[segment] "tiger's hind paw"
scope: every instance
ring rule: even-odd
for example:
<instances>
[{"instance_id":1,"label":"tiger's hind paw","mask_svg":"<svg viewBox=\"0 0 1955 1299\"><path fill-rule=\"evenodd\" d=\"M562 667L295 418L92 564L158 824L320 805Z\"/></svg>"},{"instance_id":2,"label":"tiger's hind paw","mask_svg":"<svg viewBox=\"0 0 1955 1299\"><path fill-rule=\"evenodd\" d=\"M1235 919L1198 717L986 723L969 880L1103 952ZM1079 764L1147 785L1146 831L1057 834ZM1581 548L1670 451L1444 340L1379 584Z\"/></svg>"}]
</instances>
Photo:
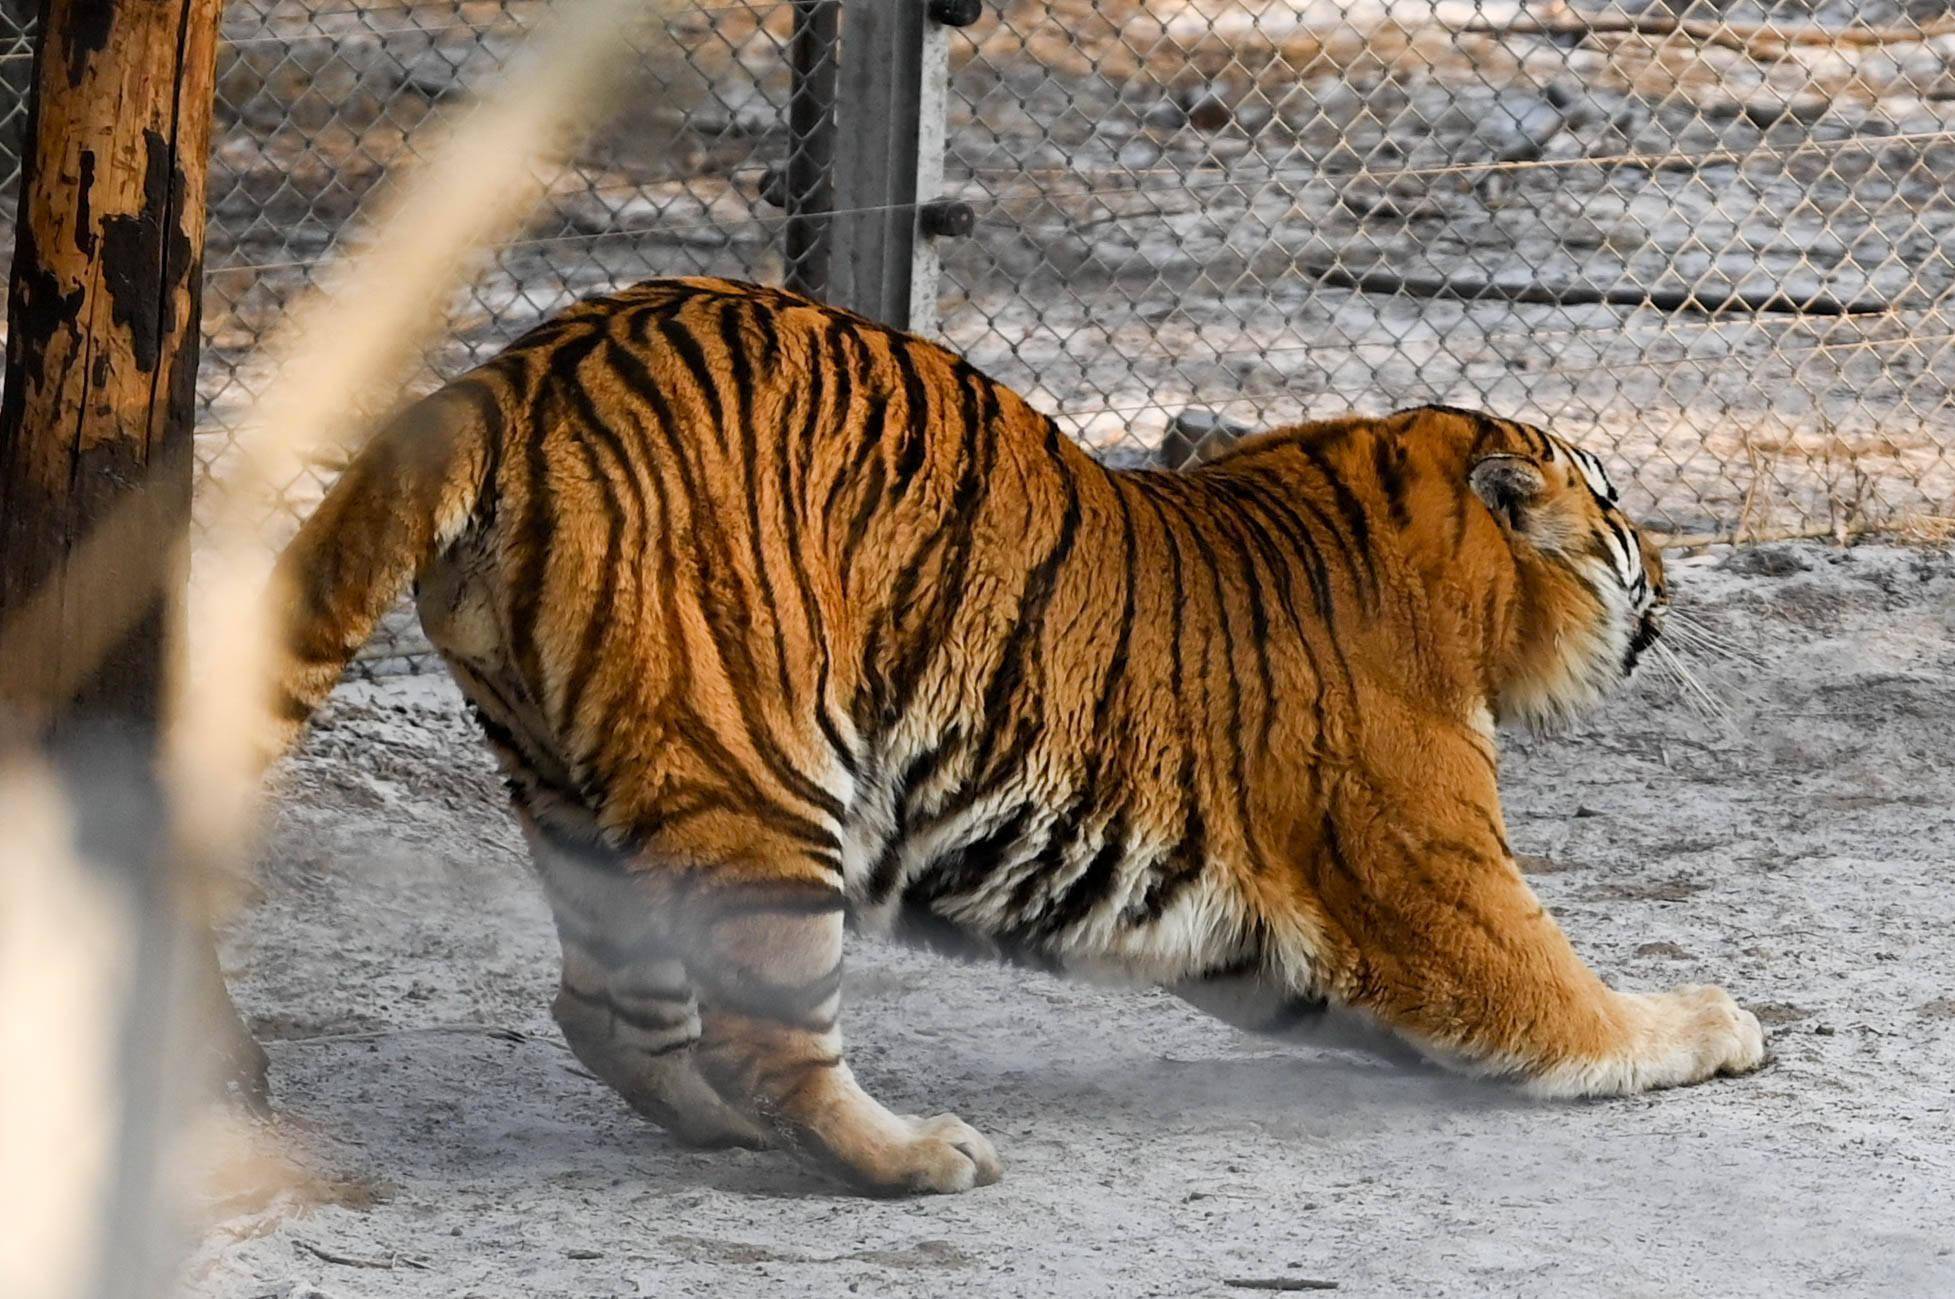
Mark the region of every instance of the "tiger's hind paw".
<instances>
[{"instance_id":1,"label":"tiger's hind paw","mask_svg":"<svg viewBox=\"0 0 1955 1299\"><path fill-rule=\"evenodd\" d=\"M955 1193L997 1183L1002 1177L1002 1165L989 1139L951 1113L926 1119L906 1118L901 1121L909 1126L908 1139L893 1141L855 1172L868 1189L880 1194Z\"/></svg>"}]
</instances>

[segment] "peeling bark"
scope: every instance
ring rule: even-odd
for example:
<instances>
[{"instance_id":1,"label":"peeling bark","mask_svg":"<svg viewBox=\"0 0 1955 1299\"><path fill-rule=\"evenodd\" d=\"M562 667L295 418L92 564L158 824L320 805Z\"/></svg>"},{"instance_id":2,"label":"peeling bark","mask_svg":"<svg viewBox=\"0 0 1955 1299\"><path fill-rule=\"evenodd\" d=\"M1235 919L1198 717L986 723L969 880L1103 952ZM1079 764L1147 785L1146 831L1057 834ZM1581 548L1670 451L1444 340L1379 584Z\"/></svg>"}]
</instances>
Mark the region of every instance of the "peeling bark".
<instances>
[{"instance_id":1,"label":"peeling bark","mask_svg":"<svg viewBox=\"0 0 1955 1299\"><path fill-rule=\"evenodd\" d=\"M205 187L220 0L42 0L9 296L5 391L0 403L0 621L17 612L51 582L57 615L37 620L33 646L0 664L0 710L53 719L51 738L72 725L106 720L154 731L165 679L164 609L182 581L189 502L196 355ZM144 612L97 663L80 660L94 589L129 583L148 594ZM74 547L137 491L148 495L141 537L96 572L69 571Z\"/></svg>"}]
</instances>

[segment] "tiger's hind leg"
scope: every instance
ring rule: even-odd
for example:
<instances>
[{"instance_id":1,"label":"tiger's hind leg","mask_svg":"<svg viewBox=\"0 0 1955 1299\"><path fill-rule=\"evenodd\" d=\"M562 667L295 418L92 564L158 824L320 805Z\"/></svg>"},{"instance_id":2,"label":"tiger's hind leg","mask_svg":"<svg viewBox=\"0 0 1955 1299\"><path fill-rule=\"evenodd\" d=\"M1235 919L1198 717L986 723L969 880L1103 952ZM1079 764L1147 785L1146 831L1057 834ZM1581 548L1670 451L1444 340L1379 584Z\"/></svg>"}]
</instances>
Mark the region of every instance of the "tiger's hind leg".
<instances>
[{"instance_id":1,"label":"tiger's hind leg","mask_svg":"<svg viewBox=\"0 0 1955 1299\"><path fill-rule=\"evenodd\" d=\"M839 1023L844 922L843 894L831 881L750 881L708 877L700 880L686 913L686 967L701 989L703 1033L697 1052L702 1069L721 1094L738 1099L771 1122L790 1148L849 1183L875 1194L963 1191L999 1180L1002 1168L988 1139L951 1114L922 1120L893 1113L862 1090L845 1061Z\"/></svg>"},{"instance_id":2,"label":"tiger's hind leg","mask_svg":"<svg viewBox=\"0 0 1955 1299\"><path fill-rule=\"evenodd\" d=\"M771 1144L766 1127L728 1105L701 1074L694 1054L702 1027L697 999L682 962L656 948L642 945L622 959L612 950L594 951L565 931L561 983L551 1009L574 1055L599 1079L615 1090L637 1111L686 1144L702 1148L735 1147L762 1148Z\"/></svg>"},{"instance_id":3,"label":"tiger's hind leg","mask_svg":"<svg viewBox=\"0 0 1955 1299\"><path fill-rule=\"evenodd\" d=\"M552 831L546 831L527 808L518 807L555 917L564 961L552 1013L575 1057L635 1109L686 1144L703 1147L770 1145L767 1128L727 1104L701 1074L695 1057L702 1024L696 992L674 945L659 881L636 873L622 857L590 846L594 833L581 813L567 806L553 807Z\"/></svg>"},{"instance_id":4,"label":"tiger's hind leg","mask_svg":"<svg viewBox=\"0 0 1955 1299\"><path fill-rule=\"evenodd\" d=\"M1252 972L1211 976L1174 985L1167 990L1195 1008L1243 1032L1289 1044L1319 1048L1357 1050L1407 1068L1432 1067L1425 1057L1367 1017L1334 1009L1326 998L1289 991L1266 973Z\"/></svg>"}]
</instances>

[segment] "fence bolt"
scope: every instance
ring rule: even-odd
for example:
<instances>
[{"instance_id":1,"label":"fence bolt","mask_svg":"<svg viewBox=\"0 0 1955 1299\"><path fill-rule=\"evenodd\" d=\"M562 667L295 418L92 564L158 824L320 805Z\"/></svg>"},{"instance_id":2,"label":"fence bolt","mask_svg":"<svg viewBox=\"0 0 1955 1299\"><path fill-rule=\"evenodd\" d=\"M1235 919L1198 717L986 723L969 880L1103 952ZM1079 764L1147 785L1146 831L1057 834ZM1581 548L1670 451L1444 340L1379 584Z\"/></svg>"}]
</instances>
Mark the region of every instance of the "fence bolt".
<instances>
[{"instance_id":1,"label":"fence bolt","mask_svg":"<svg viewBox=\"0 0 1955 1299\"><path fill-rule=\"evenodd\" d=\"M918 211L919 229L928 237L962 237L971 234L975 223L975 212L970 204L959 200L937 200L922 204Z\"/></svg>"},{"instance_id":2,"label":"fence bolt","mask_svg":"<svg viewBox=\"0 0 1955 1299\"><path fill-rule=\"evenodd\" d=\"M778 209L785 209L788 204L787 179L785 168L777 164L769 166L760 178L758 192L758 197L761 202Z\"/></svg>"},{"instance_id":3,"label":"fence bolt","mask_svg":"<svg viewBox=\"0 0 1955 1299\"><path fill-rule=\"evenodd\" d=\"M955 28L963 28L976 22L982 15L983 7L982 0L929 0L927 11L930 18L940 25Z\"/></svg>"}]
</instances>

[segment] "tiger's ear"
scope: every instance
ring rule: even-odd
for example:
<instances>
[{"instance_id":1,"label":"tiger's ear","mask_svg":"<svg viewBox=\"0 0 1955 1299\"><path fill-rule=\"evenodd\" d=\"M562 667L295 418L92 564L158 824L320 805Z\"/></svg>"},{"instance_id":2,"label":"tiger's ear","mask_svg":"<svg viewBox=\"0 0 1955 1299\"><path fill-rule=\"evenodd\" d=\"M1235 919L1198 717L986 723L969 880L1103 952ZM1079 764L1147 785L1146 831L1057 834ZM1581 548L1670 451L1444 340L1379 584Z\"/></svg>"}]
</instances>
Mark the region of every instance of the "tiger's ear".
<instances>
[{"instance_id":1,"label":"tiger's ear","mask_svg":"<svg viewBox=\"0 0 1955 1299\"><path fill-rule=\"evenodd\" d=\"M1469 484L1473 491L1500 520L1516 530L1522 529L1528 509L1544 495L1547 485L1546 477L1531 460L1518 454L1489 454L1474 462L1468 473Z\"/></svg>"}]
</instances>

